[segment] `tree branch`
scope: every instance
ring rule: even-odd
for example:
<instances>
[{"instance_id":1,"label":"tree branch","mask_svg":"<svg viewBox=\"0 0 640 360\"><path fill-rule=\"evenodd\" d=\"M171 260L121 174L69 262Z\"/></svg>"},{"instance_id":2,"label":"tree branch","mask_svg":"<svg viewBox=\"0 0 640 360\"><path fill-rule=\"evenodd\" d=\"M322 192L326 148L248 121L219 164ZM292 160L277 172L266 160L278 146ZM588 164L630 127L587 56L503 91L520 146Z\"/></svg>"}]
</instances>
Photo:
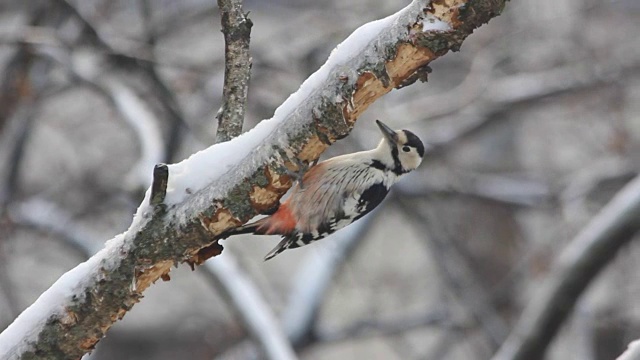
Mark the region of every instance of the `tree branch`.
<instances>
[{"instance_id":1,"label":"tree branch","mask_svg":"<svg viewBox=\"0 0 640 360\"><path fill-rule=\"evenodd\" d=\"M565 320L571 312L578 298L601 270L612 260L619 249L630 241L640 231L640 177L637 177L621 190L576 237L559 256L554 268L539 291L528 304L511 334L493 358L493 360L511 360L542 359L546 349Z\"/></svg>"},{"instance_id":2,"label":"tree branch","mask_svg":"<svg viewBox=\"0 0 640 360\"><path fill-rule=\"evenodd\" d=\"M228 303L233 304L239 317L255 341L259 343L265 354L265 359L280 360L293 360L298 359L286 336L279 325L279 321L254 284L242 271L234 259L230 254L226 254L215 261L205 262L206 273L211 280L217 284L217 288L222 290L224 296L228 298Z\"/></svg>"},{"instance_id":3,"label":"tree branch","mask_svg":"<svg viewBox=\"0 0 640 360\"><path fill-rule=\"evenodd\" d=\"M138 69L152 82L152 88L164 109L170 121L169 139L165 144L162 161L171 161L178 150L182 134L187 125L183 112L174 94L157 71L157 62L153 53L156 37L148 20L150 5L147 0L142 2L142 11L145 18L145 23L148 49L142 50L135 54L128 53L114 48L101 35L97 28L71 3L67 0L54 0L55 4L69 13L82 25L84 30L83 34L91 45L108 54L112 64L123 70Z\"/></svg>"},{"instance_id":4,"label":"tree branch","mask_svg":"<svg viewBox=\"0 0 640 360\"><path fill-rule=\"evenodd\" d=\"M335 247L332 251L320 254L314 253L308 256L303 263L303 267L297 271L293 281L292 290L283 314L283 323L290 341L296 347L300 347L310 342L317 340L317 322L323 301L335 278L343 268L348 258L350 258L359 243L361 243L368 228L381 211L376 211L333 236L341 238L335 240Z\"/></svg>"},{"instance_id":5,"label":"tree branch","mask_svg":"<svg viewBox=\"0 0 640 360\"><path fill-rule=\"evenodd\" d=\"M221 15L222 30L225 41L225 69L223 93L223 103L216 116L218 123L218 128L216 138L216 143L227 141L240 134L243 126L252 61L249 51L250 34L252 23L243 10L241 0L217 0Z\"/></svg>"},{"instance_id":6,"label":"tree branch","mask_svg":"<svg viewBox=\"0 0 640 360\"><path fill-rule=\"evenodd\" d=\"M422 211L416 211L416 206L410 202L414 198L406 195L399 191L395 192L399 198L399 204L405 216L420 227L421 233L425 234L424 241L432 255L437 266L446 283L454 294L460 299L473 315L474 319L484 333L488 344L492 349L496 349L507 335L507 325L492 302L490 294L484 287L461 254L452 246L453 242L444 235L441 229L437 225L437 217L429 216Z\"/></svg>"},{"instance_id":7,"label":"tree branch","mask_svg":"<svg viewBox=\"0 0 640 360\"><path fill-rule=\"evenodd\" d=\"M325 65L315 73L277 110L271 120L262 122L251 131L230 141L217 144L178 164L170 165L165 206L150 207L150 190L138 210L129 229L108 242L102 251L64 275L0 335L0 359L77 358L90 351L112 325L141 299L143 291L177 264L187 262L198 264L222 251L220 244L209 254L198 254L198 250L215 242L217 235L275 206L291 185L284 166L296 167L292 158L307 162L315 160L333 142L348 135L359 115L378 98L394 89L424 78L422 69L434 59L460 47L464 39L476 28L499 14L504 5L504 0L460 0L447 2L416 0L395 15L362 26L334 51Z\"/></svg>"}]
</instances>

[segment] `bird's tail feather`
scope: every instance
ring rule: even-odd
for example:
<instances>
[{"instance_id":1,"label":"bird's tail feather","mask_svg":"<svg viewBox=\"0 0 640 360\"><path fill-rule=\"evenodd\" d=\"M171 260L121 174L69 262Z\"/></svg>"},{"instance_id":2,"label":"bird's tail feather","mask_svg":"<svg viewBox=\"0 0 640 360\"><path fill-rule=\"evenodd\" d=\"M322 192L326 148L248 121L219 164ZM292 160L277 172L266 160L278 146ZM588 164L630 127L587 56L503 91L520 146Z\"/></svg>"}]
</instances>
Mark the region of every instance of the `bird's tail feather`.
<instances>
[{"instance_id":1,"label":"bird's tail feather","mask_svg":"<svg viewBox=\"0 0 640 360\"><path fill-rule=\"evenodd\" d=\"M268 218L264 218L252 223L251 223L235 228L229 230L219 235L218 239L225 239L231 236L243 234L265 234L266 230L265 231L264 226ZM279 242L278 245L267 254L264 259L266 261L274 257L290 247L294 243L291 237L285 236L282 241Z\"/></svg>"},{"instance_id":2,"label":"bird's tail feather","mask_svg":"<svg viewBox=\"0 0 640 360\"><path fill-rule=\"evenodd\" d=\"M225 239L231 236L243 234L262 234L259 228L264 223L263 219L247 224L246 224L239 227L228 230L221 234L218 238L221 239Z\"/></svg>"},{"instance_id":3,"label":"bird's tail feather","mask_svg":"<svg viewBox=\"0 0 640 360\"><path fill-rule=\"evenodd\" d=\"M270 260L271 259L277 255L288 249L292 241L290 237L285 237L280 241L276 247L275 247L265 256L264 261Z\"/></svg>"}]
</instances>

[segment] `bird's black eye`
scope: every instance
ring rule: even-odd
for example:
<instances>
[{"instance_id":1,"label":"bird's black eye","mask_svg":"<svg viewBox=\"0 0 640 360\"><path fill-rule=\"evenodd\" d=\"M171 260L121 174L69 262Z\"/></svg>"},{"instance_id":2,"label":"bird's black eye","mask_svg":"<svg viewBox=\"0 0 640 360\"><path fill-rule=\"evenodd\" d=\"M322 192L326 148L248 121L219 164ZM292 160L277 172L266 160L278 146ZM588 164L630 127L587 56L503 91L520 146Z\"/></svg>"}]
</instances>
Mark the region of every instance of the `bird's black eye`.
<instances>
[{"instance_id":1,"label":"bird's black eye","mask_svg":"<svg viewBox=\"0 0 640 360\"><path fill-rule=\"evenodd\" d=\"M404 151L402 152L408 152L410 151L410 147L408 146L403 146L402 150Z\"/></svg>"}]
</instances>

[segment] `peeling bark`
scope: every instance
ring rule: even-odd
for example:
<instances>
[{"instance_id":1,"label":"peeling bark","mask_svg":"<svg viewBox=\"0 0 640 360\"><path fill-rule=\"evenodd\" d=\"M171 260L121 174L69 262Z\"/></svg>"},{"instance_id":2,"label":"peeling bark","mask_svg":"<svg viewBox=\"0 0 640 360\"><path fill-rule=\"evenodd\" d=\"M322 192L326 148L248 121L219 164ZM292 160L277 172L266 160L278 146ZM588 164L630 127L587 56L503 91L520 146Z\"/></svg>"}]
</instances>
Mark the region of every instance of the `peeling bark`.
<instances>
[{"instance_id":1,"label":"peeling bark","mask_svg":"<svg viewBox=\"0 0 640 360\"><path fill-rule=\"evenodd\" d=\"M430 2L422 0L414 2L397 14L396 22L385 28L358 55L344 63L338 63L294 111L287 115L273 135L279 140L270 144L288 144L286 148L279 146L256 149L245 162L266 159L264 152L272 155L251 173L240 173L239 169L232 170L224 176L226 196L212 195L221 183L213 182L201 191L190 194L184 202L173 206L142 206L128 231L112 240L112 244L88 261L94 265L99 264L83 278L74 295L61 304L62 312L52 310L48 318L36 329L31 329L31 335L14 345L14 352L9 354L10 359L77 359L90 351L112 325L142 298L142 292L160 278L167 278L171 267L180 263L199 264L223 251L216 239L217 235L277 206L280 198L293 185L279 159L283 159L286 167L296 170L297 162L293 158L306 162L315 161L330 144L348 135L358 117L373 102L391 90L425 78L431 61L451 50L455 51L473 30L501 12L505 0L442 0ZM450 29L422 31L427 17L448 23ZM1 343L7 339L0 335L0 349L8 344ZM348 74L339 73L337 68L348 69Z\"/></svg>"}]
</instances>

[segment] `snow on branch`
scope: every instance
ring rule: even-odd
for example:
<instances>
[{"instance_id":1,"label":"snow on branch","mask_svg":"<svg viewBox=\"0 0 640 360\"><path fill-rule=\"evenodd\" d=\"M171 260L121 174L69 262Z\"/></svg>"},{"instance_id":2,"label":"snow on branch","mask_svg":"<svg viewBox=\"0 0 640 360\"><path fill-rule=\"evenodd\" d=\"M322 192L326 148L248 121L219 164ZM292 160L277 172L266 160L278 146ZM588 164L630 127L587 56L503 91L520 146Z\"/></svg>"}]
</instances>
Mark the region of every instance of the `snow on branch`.
<instances>
[{"instance_id":1,"label":"snow on branch","mask_svg":"<svg viewBox=\"0 0 640 360\"><path fill-rule=\"evenodd\" d=\"M212 146L177 164L169 165L165 196L155 196L152 204L152 195L149 189L128 230L108 241L104 249L87 261L66 273L30 307L23 312L0 336L0 359L77 358L90 351L112 325L142 298L143 291L159 278L167 279L171 266L184 262L199 264L223 251L216 239L217 235L273 208L291 185L285 168L296 169L297 163L314 161L333 142L348 135L359 115L378 98L392 90L427 78L429 62L451 50L457 50L472 31L501 12L506 0L462 0L436 1L416 0L399 12L386 18L363 25L334 50L326 63L276 110L273 118L263 121L252 130L230 141Z\"/></svg>"}]
</instances>

